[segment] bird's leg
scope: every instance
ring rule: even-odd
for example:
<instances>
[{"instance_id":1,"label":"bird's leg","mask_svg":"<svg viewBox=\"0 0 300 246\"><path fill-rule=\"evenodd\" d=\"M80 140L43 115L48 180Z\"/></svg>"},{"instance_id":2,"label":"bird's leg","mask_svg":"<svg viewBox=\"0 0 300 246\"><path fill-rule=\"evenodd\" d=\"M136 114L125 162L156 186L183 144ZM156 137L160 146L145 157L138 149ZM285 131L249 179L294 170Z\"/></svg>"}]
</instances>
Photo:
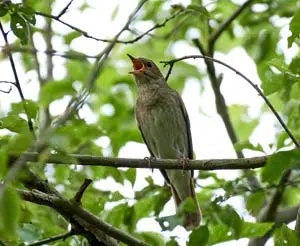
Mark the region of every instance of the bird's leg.
<instances>
[{"instance_id":1,"label":"bird's leg","mask_svg":"<svg viewBox=\"0 0 300 246\"><path fill-rule=\"evenodd\" d=\"M144 160L146 160L148 163L148 167L150 170L151 166L151 161L156 160L156 158L152 156L148 157L145 157ZM153 167L152 170L153 172Z\"/></svg>"},{"instance_id":2,"label":"bird's leg","mask_svg":"<svg viewBox=\"0 0 300 246\"><path fill-rule=\"evenodd\" d=\"M180 161L182 165L182 175L184 175L184 173L186 162L190 159L186 157L182 157L181 156Z\"/></svg>"}]
</instances>

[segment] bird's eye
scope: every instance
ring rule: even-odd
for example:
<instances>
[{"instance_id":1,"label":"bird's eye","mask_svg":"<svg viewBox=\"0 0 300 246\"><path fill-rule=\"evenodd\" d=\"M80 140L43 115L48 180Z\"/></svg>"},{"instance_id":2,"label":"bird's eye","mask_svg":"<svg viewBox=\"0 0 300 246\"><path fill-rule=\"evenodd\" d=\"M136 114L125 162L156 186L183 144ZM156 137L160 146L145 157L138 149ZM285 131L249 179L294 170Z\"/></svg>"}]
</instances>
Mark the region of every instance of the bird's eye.
<instances>
[{"instance_id":1,"label":"bird's eye","mask_svg":"<svg viewBox=\"0 0 300 246\"><path fill-rule=\"evenodd\" d=\"M152 66L151 62L147 62L146 66L147 64L147 67L152 67Z\"/></svg>"}]
</instances>

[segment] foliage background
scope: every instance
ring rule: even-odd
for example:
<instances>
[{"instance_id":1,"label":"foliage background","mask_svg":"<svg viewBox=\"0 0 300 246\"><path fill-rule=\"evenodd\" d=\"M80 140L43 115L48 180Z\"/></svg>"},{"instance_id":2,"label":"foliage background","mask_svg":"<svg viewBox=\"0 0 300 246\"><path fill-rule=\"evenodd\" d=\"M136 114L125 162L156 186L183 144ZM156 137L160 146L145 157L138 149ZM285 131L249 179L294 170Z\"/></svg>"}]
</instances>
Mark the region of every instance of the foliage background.
<instances>
[{"instance_id":1,"label":"foliage background","mask_svg":"<svg viewBox=\"0 0 300 246\"><path fill-rule=\"evenodd\" d=\"M156 171L121 168L45 164L50 153L57 153L62 157L72 153L100 156L144 157L148 155L144 146L134 143L142 141L134 119L135 84L128 72L132 69L125 53L153 59L156 63L189 54L195 55L202 54L216 57L231 64L261 86L263 91L281 115L296 138L300 138L299 104L300 76L299 42L300 18L299 2L295 0L219 1L146 1L124 32L118 38L121 42L112 41L116 32L123 26L131 12L138 3L134 1L115 1L109 9L103 2L83 1L45 1L25 0L21 2L2 1L0 5L0 19L3 30L2 36L8 38L8 45L1 39L0 125L1 129L0 170L1 179L5 181L0 194L0 240L5 245L15 245L34 242L62 234L67 239L54 241L52 245L86 245L89 240L85 235L69 235L70 225L66 218L49 207L26 201L22 192L28 188L28 176L22 173L10 182L6 182L10 174L10 153L31 150L32 143L47 137L40 149L39 162L27 164L31 171L40 177L67 199L72 199L86 177L95 181L86 191L82 199L82 207L119 229L152 245L177 245L187 240L187 245L209 245L226 242L233 246L232 240L244 239L239 243L253 245L264 245L271 236L269 244L284 245L296 245L299 229L294 227L299 204L299 153L291 151L295 146L254 91L235 75L227 72L224 68L202 60L177 62L168 81L172 88L182 91L190 114L197 159L253 156L280 152L271 157L264 168L249 172L233 171L201 171L196 173L198 199L203 211L203 225L189 235L181 228L174 229L178 218L169 214L173 213L171 194ZM71 98L79 94L81 89L90 86L88 97L83 107L68 115L65 110ZM110 19L102 22L94 17L111 9ZM13 73L10 54L14 59L20 85L19 89ZM19 100L20 87L24 89L25 100ZM103 66L97 72L94 65L102 62ZM58 124L62 116L66 116L65 122ZM105 47L112 44L111 54ZM61 20L73 26L68 28ZM47 129L56 129L48 135ZM232 96L244 99L235 101ZM168 69L161 66L165 74ZM287 168L292 168L292 172L286 172ZM94 40L100 37L108 40ZM145 32L155 26L150 33ZM109 29L103 23L109 23Z\"/></svg>"}]
</instances>

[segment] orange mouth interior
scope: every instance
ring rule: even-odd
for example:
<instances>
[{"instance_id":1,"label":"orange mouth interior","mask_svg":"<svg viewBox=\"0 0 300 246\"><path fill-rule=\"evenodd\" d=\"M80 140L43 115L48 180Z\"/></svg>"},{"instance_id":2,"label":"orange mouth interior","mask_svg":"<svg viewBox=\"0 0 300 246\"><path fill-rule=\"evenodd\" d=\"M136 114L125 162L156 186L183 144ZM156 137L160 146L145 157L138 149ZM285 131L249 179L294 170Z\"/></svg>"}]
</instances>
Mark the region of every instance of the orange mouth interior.
<instances>
[{"instance_id":1,"label":"orange mouth interior","mask_svg":"<svg viewBox=\"0 0 300 246\"><path fill-rule=\"evenodd\" d=\"M133 60L133 67L135 71L143 71L144 70L144 66L143 62L142 62L138 60Z\"/></svg>"}]
</instances>

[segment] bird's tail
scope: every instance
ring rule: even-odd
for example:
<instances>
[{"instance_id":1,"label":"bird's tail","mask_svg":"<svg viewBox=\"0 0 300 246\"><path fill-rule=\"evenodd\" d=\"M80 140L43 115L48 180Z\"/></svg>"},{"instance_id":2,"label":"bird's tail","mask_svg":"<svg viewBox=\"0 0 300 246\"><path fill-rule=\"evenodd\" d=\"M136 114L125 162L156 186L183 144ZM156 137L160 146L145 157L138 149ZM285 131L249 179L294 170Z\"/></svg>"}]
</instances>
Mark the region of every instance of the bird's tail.
<instances>
[{"instance_id":1,"label":"bird's tail","mask_svg":"<svg viewBox=\"0 0 300 246\"><path fill-rule=\"evenodd\" d=\"M187 188L186 186L187 192L184 194L190 194L183 199L180 198L180 194L177 191L175 187L171 184L171 189L173 197L175 201L176 207L178 208L184 200L188 198L192 198L196 205L196 207L194 211L189 212L185 212L184 215L183 225L187 230L191 230L198 227L200 225L202 216L200 208L198 204L195 192L193 178L190 178L190 186L189 184Z\"/></svg>"}]
</instances>

